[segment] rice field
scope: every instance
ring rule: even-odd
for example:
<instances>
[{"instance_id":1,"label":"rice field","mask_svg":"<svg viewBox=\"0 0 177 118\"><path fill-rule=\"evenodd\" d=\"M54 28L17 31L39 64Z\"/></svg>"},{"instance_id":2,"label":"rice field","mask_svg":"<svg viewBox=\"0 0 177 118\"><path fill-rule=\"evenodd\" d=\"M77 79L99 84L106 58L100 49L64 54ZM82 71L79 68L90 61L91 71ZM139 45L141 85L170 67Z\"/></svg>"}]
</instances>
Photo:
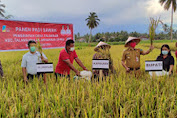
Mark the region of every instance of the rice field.
<instances>
[{"instance_id":1,"label":"rice field","mask_svg":"<svg viewBox=\"0 0 177 118\"><path fill-rule=\"evenodd\" d=\"M145 60L155 60L160 53L160 49L154 49L150 54L145 56L141 56L141 66L142 76L138 79L131 77L129 77L125 74L125 70L120 63L123 51L125 49L123 45L114 45L110 50L114 65L116 69L117 73L107 78L106 77L106 81L94 82L83 80L85 79L77 80L72 79L69 81L64 78L59 79L56 81L54 74L48 74L47 80L47 84L44 84L43 80L37 78L29 82L26 86L23 82L23 78L21 66L21 62L22 56L28 51L6 52L0 52L0 59L4 70L5 78L0 78L0 116L10 118L14 117L18 118L23 117L59 118L57 117L66 118L74 117L79 118L109 118L113 117L115 118L122 117L120 118L137 117L137 118L144 117L142 118L153 117L159 118L166 117L177 117L177 83L176 74L171 77L163 77L159 78L151 79L148 74L144 72ZM84 47L75 49L79 57L87 68L91 70L92 57L95 52L93 51L94 47ZM54 67L57 65L59 53L61 49L51 49L49 50L44 50L45 55L48 57L49 61L54 63ZM136 47L144 49L145 50L149 49L142 44ZM82 69L74 62L75 67L80 70ZM71 78L75 75L72 71ZM155 45L162 46L159 43ZM175 45L176 44L170 44L170 46ZM174 52L172 55L174 56Z\"/></svg>"}]
</instances>

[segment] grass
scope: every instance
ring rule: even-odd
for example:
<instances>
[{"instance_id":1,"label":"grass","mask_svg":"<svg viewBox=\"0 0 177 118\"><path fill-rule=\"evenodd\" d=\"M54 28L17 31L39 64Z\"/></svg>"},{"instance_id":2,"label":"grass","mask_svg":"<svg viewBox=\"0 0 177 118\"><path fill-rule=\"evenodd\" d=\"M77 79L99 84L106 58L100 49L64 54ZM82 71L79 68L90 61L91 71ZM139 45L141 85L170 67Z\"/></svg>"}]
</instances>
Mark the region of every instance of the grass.
<instances>
[{"instance_id":1,"label":"grass","mask_svg":"<svg viewBox=\"0 0 177 118\"><path fill-rule=\"evenodd\" d=\"M47 84L45 85L41 79L35 79L25 86L23 82L22 72L20 67L21 63L21 57L28 51L6 52L0 52L0 55L5 75L5 78L0 78L0 94L0 117L47 117L51 118L56 117L90 117L88 118L95 117L93 118L114 117L116 118L121 117L159 117L157 118L166 117L177 117L177 101L176 103L177 95L177 89L176 85L177 83L176 74L170 78L164 77L154 79L150 79L149 75L144 72L144 60L155 60L159 53L159 49L154 49L153 52L146 56L141 56L141 66L142 76L138 79L130 77L125 74L125 70L120 63L124 46L122 45L113 45L110 51L114 62L114 65L117 71L117 75L112 75L105 81L98 82L94 82L86 81L82 79L77 81L72 79L69 82L67 79L63 78L56 80L53 74L48 74ZM91 63L92 57L95 52L93 51L94 47L85 47L81 49L76 49L77 54L87 68L91 71ZM43 50L50 62L54 62L54 68L57 64L59 53L61 49L51 49L47 50ZM137 47L146 50L149 49L141 44ZM74 65L77 69L82 70L75 62ZM71 72L71 77L73 77L75 73Z\"/></svg>"}]
</instances>

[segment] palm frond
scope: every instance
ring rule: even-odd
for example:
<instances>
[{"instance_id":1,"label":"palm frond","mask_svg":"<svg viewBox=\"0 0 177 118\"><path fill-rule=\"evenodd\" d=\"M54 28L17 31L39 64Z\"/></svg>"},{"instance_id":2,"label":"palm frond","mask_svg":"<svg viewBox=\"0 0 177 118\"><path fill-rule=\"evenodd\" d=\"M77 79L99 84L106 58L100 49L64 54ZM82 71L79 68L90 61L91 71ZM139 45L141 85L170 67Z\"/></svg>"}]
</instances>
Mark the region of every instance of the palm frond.
<instances>
[{"instance_id":1,"label":"palm frond","mask_svg":"<svg viewBox=\"0 0 177 118\"><path fill-rule=\"evenodd\" d=\"M5 8L6 6L4 4L0 4L0 8L1 7Z\"/></svg>"},{"instance_id":2,"label":"palm frond","mask_svg":"<svg viewBox=\"0 0 177 118\"><path fill-rule=\"evenodd\" d=\"M5 13L5 10L1 8L0 7L0 12Z\"/></svg>"},{"instance_id":3,"label":"palm frond","mask_svg":"<svg viewBox=\"0 0 177 118\"><path fill-rule=\"evenodd\" d=\"M172 0L174 1L172 2L174 13L176 11L177 3L176 5L176 0Z\"/></svg>"},{"instance_id":4,"label":"palm frond","mask_svg":"<svg viewBox=\"0 0 177 118\"><path fill-rule=\"evenodd\" d=\"M0 11L0 16L3 17L5 17L5 15L1 12Z\"/></svg>"},{"instance_id":5,"label":"palm frond","mask_svg":"<svg viewBox=\"0 0 177 118\"><path fill-rule=\"evenodd\" d=\"M165 0L159 0L159 3L162 5L167 1Z\"/></svg>"},{"instance_id":6,"label":"palm frond","mask_svg":"<svg viewBox=\"0 0 177 118\"><path fill-rule=\"evenodd\" d=\"M172 3L171 0L167 0L167 1L164 6L165 11L166 10L170 10L168 9L170 8Z\"/></svg>"}]
</instances>

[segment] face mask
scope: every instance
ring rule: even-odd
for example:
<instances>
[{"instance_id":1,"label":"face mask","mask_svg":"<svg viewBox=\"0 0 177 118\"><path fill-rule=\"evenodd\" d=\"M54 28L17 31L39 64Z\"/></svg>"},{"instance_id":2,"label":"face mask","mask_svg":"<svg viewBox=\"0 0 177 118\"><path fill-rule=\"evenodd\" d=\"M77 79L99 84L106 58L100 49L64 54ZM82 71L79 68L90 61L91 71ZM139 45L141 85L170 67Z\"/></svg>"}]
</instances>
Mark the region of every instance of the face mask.
<instances>
[{"instance_id":1,"label":"face mask","mask_svg":"<svg viewBox=\"0 0 177 118\"><path fill-rule=\"evenodd\" d=\"M131 42L130 45L133 49L136 45L136 42Z\"/></svg>"},{"instance_id":2,"label":"face mask","mask_svg":"<svg viewBox=\"0 0 177 118\"><path fill-rule=\"evenodd\" d=\"M168 51L162 51L163 56L164 55L167 55L168 53Z\"/></svg>"},{"instance_id":3,"label":"face mask","mask_svg":"<svg viewBox=\"0 0 177 118\"><path fill-rule=\"evenodd\" d=\"M71 50L69 51L73 52L75 48L73 47L69 49Z\"/></svg>"},{"instance_id":4,"label":"face mask","mask_svg":"<svg viewBox=\"0 0 177 118\"><path fill-rule=\"evenodd\" d=\"M36 50L36 49L33 45L31 48L30 46L30 51L33 52L37 51Z\"/></svg>"}]
</instances>

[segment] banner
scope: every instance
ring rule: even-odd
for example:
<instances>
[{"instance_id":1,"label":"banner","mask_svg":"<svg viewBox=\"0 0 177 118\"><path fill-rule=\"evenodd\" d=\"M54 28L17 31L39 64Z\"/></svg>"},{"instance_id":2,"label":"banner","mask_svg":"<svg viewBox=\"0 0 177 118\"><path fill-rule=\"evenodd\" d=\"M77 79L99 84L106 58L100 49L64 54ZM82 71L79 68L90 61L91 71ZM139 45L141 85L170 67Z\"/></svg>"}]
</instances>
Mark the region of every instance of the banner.
<instances>
[{"instance_id":1,"label":"banner","mask_svg":"<svg viewBox=\"0 0 177 118\"><path fill-rule=\"evenodd\" d=\"M29 49L28 48L27 42L30 40L35 40L36 42L39 38L42 48L60 48L65 46L65 43L67 39L73 39L73 25L71 24L63 24L45 23L30 22L14 21L4 20L0 20L0 28L1 26L0 35L0 51L19 50Z\"/></svg>"}]
</instances>

